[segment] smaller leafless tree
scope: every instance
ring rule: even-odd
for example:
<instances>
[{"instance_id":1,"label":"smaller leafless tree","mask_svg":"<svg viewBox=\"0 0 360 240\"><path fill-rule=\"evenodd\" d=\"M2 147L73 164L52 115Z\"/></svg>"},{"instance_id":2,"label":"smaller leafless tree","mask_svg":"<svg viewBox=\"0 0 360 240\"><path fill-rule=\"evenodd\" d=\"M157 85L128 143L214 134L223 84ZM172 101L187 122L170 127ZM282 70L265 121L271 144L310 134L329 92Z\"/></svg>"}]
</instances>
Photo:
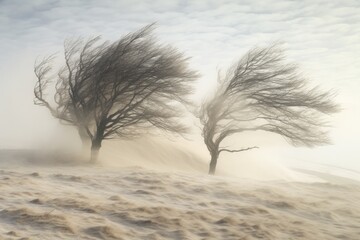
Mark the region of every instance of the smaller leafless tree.
<instances>
[{"instance_id":1,"label":"smaller leafless tree","mask_svg":"<svg viewBox=\"0 0 360 240\"><path fill-rule=\"evenodd\" d=\"M254 146L237 149L230 149L221 146L223 140L234 134L249 131L265 131L282 135L291 145L312 147L329 143L324 116L339 111L339 107L332 101L334 94L330 92L323 92L318 87L312 88L308 87L307 81L301 76L296 65L285 63L284 55L279 45L275 44L265 48L254 48L229 69L223 77L219 73L217 89L214 94L203 102L198 115L202 125L202 136L211 156L209 174L215 173L218 158L221 152L239 152L249 150L258 147Z\"/></svg>"},{"instance_id":2,"label":"smaller leafless tree","mask_svg":"<svg viewBox=\"0 0 360 240\"><path fill-rule=\"evenodd\" d=\"M98 37L85 42L80 40L65 43L65 66L58 72L55 98L56 108L52 107L44 98L44 91L51 80L47 77L51 67L51 57L45 59L34 67L38 81L34 91L37 104L47 107L55 117L78 128L80 136L91 140L91 161L96 161L101 144L104 139L133 137L145 132L154 127L161 130L182 134L188 129L180 119L186 106L191 103L186 99L192 92L192 83L197 77L197 73L189 69L187 65L187 58L174 47L157 43L152 33L153 25L149 25L133 33L127 35L114 43L105 42L100 44Z\"/></svg>"}]
</instances>

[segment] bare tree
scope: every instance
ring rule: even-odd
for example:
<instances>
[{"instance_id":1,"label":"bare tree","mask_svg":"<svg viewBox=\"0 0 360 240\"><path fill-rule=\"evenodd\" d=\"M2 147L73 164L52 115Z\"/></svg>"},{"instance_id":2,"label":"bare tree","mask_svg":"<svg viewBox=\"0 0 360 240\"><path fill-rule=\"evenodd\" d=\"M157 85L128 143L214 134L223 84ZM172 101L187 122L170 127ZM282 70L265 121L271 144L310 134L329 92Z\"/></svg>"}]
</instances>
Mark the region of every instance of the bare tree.
<instances>
[{"instance_id":1,"label":"bare tree","mask_svg":"<svg viewBox=\"0 0 360 240\"><path fill-rule=\"evenodd\" d=\"M101 144L104 139L133 137L145 132L154 127L161 130L182 134L187 130L186 126L179 120L185 107L191 103L186 99L192 92L192 83L197 77L197 73L189 69L187 65L187 58L175 48L157 43L152 34L153 24L132 33L113 43L105 42L100 44L98 37L85 42L81 40L65 43L65 65L58 73L55 98L56 109L52 108L48 102L44 100L43 93L44 89L48 85L47 74L51 69L49 65L51 58L47 58L35 67L38 82L35 88L35 97L39 105L46 106L54 116L67 123L77 126L79 130L80 136L85 133L91 141L91 161L96 161Z\"/></svg>"},{"instance_id":2,"label":"bare tree","mask_svg":"<svg viewBox=\"0 0 360 240\"><path fill-rule=\"evenodd\" d=\"M266 48L254 48L229 69L223 77L219 73L217 89L213 95L202 103L198 116L202 124L202 136L211 156L209 174L215 174L218 157L223 152L239 152L257 148L257 146L235 149L230 149L220 146L224 139L234 134L249 131L266 131L282 135L291 145L312 147L329 143L324 116L339 111L339 107L332 100L335 95L331 92L323 92L318 87L310 88L305 80L300 74L296 65L285 63L283 52L278 45L274 44Z\"/></svg>"}]
</instances>

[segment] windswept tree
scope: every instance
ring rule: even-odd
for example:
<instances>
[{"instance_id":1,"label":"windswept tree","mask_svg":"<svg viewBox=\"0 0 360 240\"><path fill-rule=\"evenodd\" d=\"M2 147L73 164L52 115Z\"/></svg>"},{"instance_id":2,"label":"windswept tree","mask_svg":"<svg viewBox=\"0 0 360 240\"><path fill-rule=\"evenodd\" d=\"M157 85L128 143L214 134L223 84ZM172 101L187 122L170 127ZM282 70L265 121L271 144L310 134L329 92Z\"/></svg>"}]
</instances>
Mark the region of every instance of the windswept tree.
<instances>
[{"instance_id":1,"label":"windswept tree","mask_svg":"<svg viewBox=\"0 0 360 240\"><path fill-rule=\"evenodd\" d=\"M277 44L264 48L255 48L251 50L223 75L218 77L218 85L213 95L202 103L198 116L201 122L204 141L211 155L209 174L215 174L218 157L223 152L233 153L249 150L258 147L252 146L236 149L230 149L221 145L224 140L232 135L248 131L266 131L281 135L292 145L311 147L329 143L324 116L339 111L339 107L332 101L334 94L330 92L323 92L317 87L309 87L305 78L301 76L296 65L287 63L284 58L283 52Z\"/></svg>"},{"instance_id":2,"label":"windswept tree","mask_svg":"<svg viewBox=\"0 0 360 240\"><path fill-rule=\"evenodd\" d=\"M35 66L35 73L38 80L34 91L36 104L47 107L54 116L63 122L76 126L82 139L91 139L91 161L96 161L103 139L126 138L137 136L154 128L179 134L185 133L187 129L180 119L185 108L190 103L187 98L192 92L192 84L197 77L197 73L189 69L187 63L188 59L173 46L158 44L152 33L153 25L149 25L112 43L107 42L99 43L99 37L87 41L79 40L65 43L65 66L59 70L56 79L55 108L44 97L44 92L52 79L49 75L52 57L46 58Z\"/></svg>"}]
</instances>

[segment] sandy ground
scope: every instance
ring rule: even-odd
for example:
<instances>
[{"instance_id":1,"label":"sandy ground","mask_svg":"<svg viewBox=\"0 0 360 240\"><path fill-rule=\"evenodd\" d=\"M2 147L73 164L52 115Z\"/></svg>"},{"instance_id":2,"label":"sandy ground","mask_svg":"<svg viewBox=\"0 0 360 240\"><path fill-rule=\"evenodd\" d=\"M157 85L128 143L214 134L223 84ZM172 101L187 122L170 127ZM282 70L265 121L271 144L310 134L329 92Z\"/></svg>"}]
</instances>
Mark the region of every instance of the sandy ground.
<instances>
[{"instance_id":1,"label":"sandy ground","mask_svg":"<svg viewBox=\"0 0 360 240\"><path fill-rule=\"evenodd\" d=\"M346 182L336 183L337 179L327 178L335 181L328 183L315 182L311 183L284 181L260 181L229 177L213 177L198 173L188 173L156 171L138 167L115 168L82 166L43 166L39 167L11 166L4 164L0 166L0 239L157 239L332 239L360 239L360 187L354 182Z\"/></svg>"}]
</instances>

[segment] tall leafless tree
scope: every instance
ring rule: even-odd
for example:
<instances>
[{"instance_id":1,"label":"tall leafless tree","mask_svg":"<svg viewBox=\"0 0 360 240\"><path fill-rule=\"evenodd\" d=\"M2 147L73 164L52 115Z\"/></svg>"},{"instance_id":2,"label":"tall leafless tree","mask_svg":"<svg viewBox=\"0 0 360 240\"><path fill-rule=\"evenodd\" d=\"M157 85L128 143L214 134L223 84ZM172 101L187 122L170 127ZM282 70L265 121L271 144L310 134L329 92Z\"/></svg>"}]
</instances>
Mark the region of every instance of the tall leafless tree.
<instances>
[{"instance_id":1,"label":"tall leafless tree","mask_svg":"<svg viewBox=\"0 0 360 240\"><path fill-rule=\"evenodd\" d=\"M214 94L202 103L198 116L202 124L202 136L211 156L209 174L215 174L218 157L223 152L239 152L249 150L258 147L254 146L237 149L230 149L221 146L222 141L233 134L249 131L266 131L282 135L291 145L312 147L329 143L324 116L339 111L339 107L333 101L334 94L330 92L323 92L317 87L312 88L308 86L307 81L301 76L296 65L286 63L282 49L279 45L275 44L265 48L254 48L229 69L223 77L219 73L217 89Z\"/></svg>"},{"instance_id":2,"label":"tall leafless tree","mask_svg":"<svg viewBox=\"0 0 360 240\"><path fill-rule=\"evenodd\" d=\"M65 43L65 66L58 72L55 98L56 108L52 107L44 98L44 91L51 80L47 77L51 67L51 57L46 59L35 66L35 72L38 80L35 89L35 98L38 105L46 106L55 117L78 128L80 136L87 136L91 141L91 161L96 161L101 144L103 140L118 137L133 137L145 132L154 127L158 129L183 134L187 129L180 119L182 112L190 102L186 99L192 92L192 83L197 77L197 73L189 69L187 65L187 58L174 47L157 43L152 33L153 24L132 33L113 43L106 42L100 43L98 37L85 42L80 40Z\"/></svg>"}]
</instances>

